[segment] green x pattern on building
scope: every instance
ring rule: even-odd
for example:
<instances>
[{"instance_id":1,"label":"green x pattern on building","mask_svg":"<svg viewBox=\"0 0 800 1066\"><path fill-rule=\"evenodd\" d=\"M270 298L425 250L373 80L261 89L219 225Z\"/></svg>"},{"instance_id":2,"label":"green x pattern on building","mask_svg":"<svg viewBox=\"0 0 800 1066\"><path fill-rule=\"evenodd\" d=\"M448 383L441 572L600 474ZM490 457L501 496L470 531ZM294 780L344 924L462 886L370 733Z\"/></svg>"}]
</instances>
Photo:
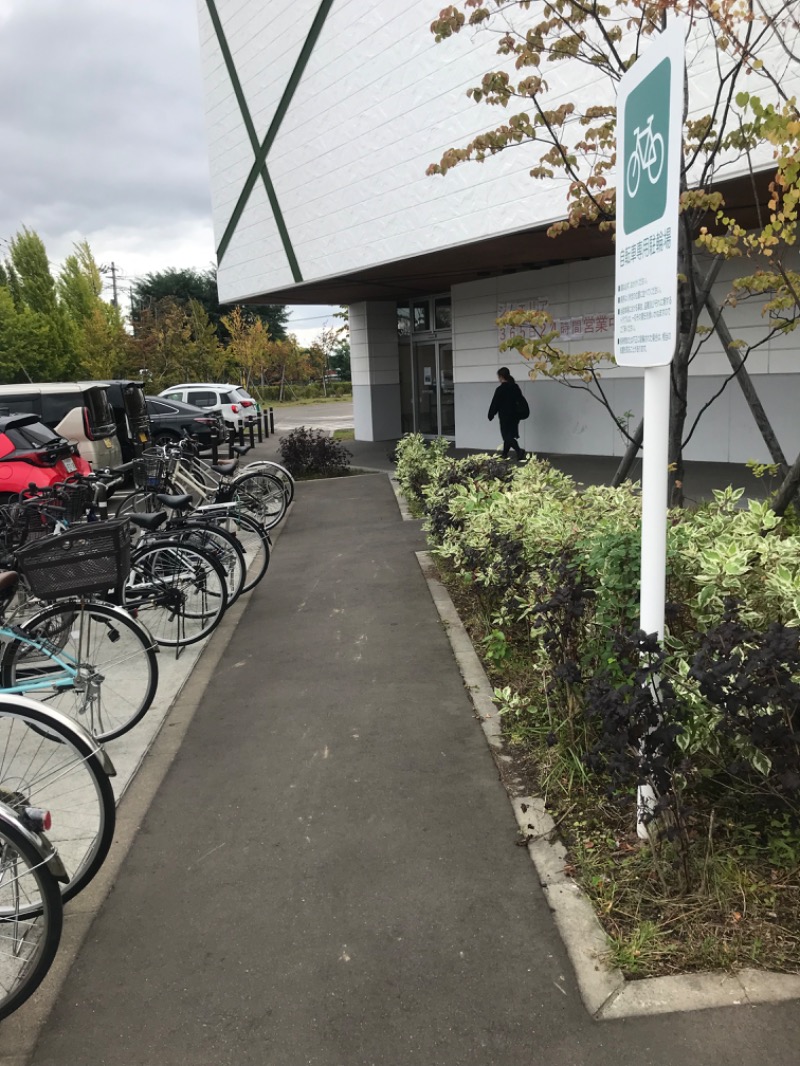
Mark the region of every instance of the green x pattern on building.
<instances>
[{"instance_id":1,"label":"green x pattern on building","mask_svg":"<svg viewBox=\"0 0 800 1066\"><path fill-rule=\"evenodd\" d=\"M221 263L246 207L252 192L259 179L262 181L290 267L294 281L299 283L303 279L267 165L267 158L292 100L334 0L322 0L263 141L259 141L216 6L215 0L206 0L207 7L254 155L254 161L221 239L217 251L218 262Z\"/></svg>"}]
</instances>

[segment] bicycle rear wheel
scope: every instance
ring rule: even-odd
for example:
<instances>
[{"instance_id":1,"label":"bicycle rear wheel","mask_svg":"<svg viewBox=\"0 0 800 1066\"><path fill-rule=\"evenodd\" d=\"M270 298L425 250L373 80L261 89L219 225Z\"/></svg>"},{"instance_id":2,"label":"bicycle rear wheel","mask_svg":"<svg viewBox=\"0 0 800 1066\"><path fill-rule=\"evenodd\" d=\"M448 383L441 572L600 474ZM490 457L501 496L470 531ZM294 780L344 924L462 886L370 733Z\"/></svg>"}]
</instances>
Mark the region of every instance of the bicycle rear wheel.
<instances>
[{"instance_id":1,"label":"bicycle rear wheel","mask_svg":"<svg viewBox=\"0 0 800 1066\"><path fill-rule=\"evenodd\" d=\"M50 968L59 946L63 922L63 904L58 883L35 846L12 820L4 817L0 821L0 1020L20 1007L38 987Z\"/></svg>"},{"instance_id":2,"label":"bicycle rear wheel","mask_svg":"<svg viewBox=\"0 0 800 1066\"><path fill-rule=\"evenodd\" d=\"M20 814L27 807L38 807L51 812L52 822L47 837L57 849L70 880L60 888L65 901L74 897L92 880L107 855L114 834L116 811L113 789L106 769L114 770L103 750L86 731L58 712L39 703L16 695L0 695L0 800ZM35 907L26 906L25 913L35 913Z\"/></svg>"},{"instance_id":3,"label":"bicycle rear wheel","mask_svg":"<svg viewBox=\"0 0 800 1066\"><path fill-rule=\"evenodd\" d=\"M186 526L181 526L172 532L175 537L208 553L219 562L225 572L228 595L228 606L232 605L242 592L245 581L246 564L243 549L235 534L203 519L198 519L193 516L188 519Z\"/></svg>"},{"instance_id":4,"label":"bicycle rear wheel","mask_svg":"<svg viewBox=\"0 0 800 1066\"><path fill-rule=\"evenodd\" d=\"M125 605L134 609L158 644L175 647L193 644L207 636L215 629L228 606L227 585L224 571L217 561L198 548L174 539L150 541L135 550L130 575L123 591Z\"/></svg>"},{"instance_id":5,"label":"bicycle rear wheel","mask_svg":"<svg viewBox=\"0 0 800 1066\"><path fill-rule=\"evenodd\" d=\"M249 592L265 577L270 561L270 543L269 534L255 518L243 512L216 510L212 507L209 511L202 509L199 513L205 521L213 522L217 526L235 534L244 554L246 570L242 592Z\"/></svg>"},{"instance_id":6,"label":"bicycle rear wheel","mask_svg":"<svg viewBox=\"0 0 800 1066\"><path fill-rule=\"evenodd\" d=\"M152 704L158 685L158 666L154 643L149 634L122 609L108 604L75 600L51 605L19 625L21 638L10 643L2 659L2 685L6 690L19 686L26 692L85 727L99 742L122 736L139 722Z\"/></svg>"}]
</instances>

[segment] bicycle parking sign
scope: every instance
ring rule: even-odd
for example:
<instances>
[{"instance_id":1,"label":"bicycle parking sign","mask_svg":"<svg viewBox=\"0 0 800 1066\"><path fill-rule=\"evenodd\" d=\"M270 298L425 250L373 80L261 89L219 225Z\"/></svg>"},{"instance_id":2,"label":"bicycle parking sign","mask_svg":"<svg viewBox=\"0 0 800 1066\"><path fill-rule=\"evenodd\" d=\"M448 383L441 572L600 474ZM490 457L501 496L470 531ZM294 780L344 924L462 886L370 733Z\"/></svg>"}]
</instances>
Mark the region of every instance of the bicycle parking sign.
<instances>
[{"instance_id":1,"label":"bicycle parking sign","mask_svg":"<svg viewBox=\"0 0 800 1066\"><path fill-rule=\"evenodd\" d=\"M669 119L669 92L671 65L669 59L664 59L627 97L624 132L626 165L625 170L623 215L626 233L632 233L663 216L666 207L667 191L667 173L666 160Z\"/></svg>"},{"instance_id":2,"label":"bicycle parking sign","mask_svg":"<svg viewBox=\"0 0 800 1066\"><path fill-rule=\"evenodd\" d=\"M678 20L655 40L622 80L618 100L618 150L615 329L615 355L618 365L642 367L664 365L672 361L677 337L677 276L678 222L685 52L685 28Z\"/></svg>"}]
</instances>

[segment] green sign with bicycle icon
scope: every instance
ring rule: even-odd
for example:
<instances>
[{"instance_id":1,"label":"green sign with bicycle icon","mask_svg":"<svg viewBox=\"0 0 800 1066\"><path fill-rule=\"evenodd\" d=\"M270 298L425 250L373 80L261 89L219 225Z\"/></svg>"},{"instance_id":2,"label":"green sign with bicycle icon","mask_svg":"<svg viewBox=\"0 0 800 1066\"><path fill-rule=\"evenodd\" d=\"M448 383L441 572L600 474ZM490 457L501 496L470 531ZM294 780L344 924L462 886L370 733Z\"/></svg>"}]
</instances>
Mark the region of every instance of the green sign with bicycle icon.
<instances>
[{"instance_id":1,"label":"green sign with bicycle icon","mask_svg":"<svg viewBox=\"0 0 800 1066\"><path fill-rule=\"evenodd\" d=\"M625 234L631 234L664 216L667 199L667 168L671 64L668 58L662 61L639 85L628 97L625 111L624 148L626 162L623 186L623 217Z\"/></svg>"},{"instance_id":2,"label":"green sign with bicycle icon","mask_svg":"<svg viewBox=\"0 0 800 1066\"><path fill-rule=\"evenodd\" d=\"M622 79L618 96L616 277L615 320L615 358L618 366L662 366L672 361L677 337L678 208L679 200L685 54L685 29L678 19L667 30L659 34Z\"/></svg>"}]
</instances>

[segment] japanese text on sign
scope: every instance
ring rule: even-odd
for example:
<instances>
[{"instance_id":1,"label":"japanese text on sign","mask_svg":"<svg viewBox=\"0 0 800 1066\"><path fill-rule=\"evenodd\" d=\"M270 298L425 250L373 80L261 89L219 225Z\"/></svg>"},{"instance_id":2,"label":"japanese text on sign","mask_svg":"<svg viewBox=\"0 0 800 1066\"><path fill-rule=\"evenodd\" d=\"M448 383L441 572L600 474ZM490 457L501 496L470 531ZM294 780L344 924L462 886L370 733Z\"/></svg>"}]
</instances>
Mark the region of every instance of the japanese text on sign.
<instances>
[{"instance_id":1,"label":"japanese text on sign","mask_svg":"<svg viewBox=\"0 0 800 1066\"><path fill-rule=\"evenodd\" d=\"M558 331L561 341L571 341L604 334L614 334L615 313L601 312L577 316L553 318L552 328ZM498 327L498 337L499 343L517 336L530 340L535 339L539 332L530 324L516 326L510 325ZM509 303L497 303L497 317L516 310L531 311L546 310L548 303L547 299Z\"/></svg>"}]
</instances>

